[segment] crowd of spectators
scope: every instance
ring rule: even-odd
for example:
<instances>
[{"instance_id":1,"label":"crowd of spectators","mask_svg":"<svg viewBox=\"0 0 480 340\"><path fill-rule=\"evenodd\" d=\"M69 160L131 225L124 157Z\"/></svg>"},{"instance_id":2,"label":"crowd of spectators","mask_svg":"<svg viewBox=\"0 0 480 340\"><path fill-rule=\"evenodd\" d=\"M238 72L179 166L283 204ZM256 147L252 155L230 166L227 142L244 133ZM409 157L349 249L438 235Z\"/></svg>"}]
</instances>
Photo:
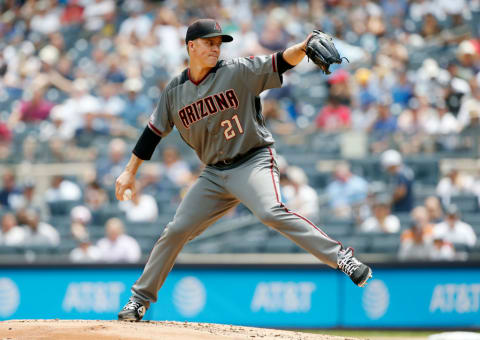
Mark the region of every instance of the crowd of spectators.
<instances>
[{"instance_id":1,"label":"crowd of spectators","mask_svg":"<svg viewBox=\"0 0 480 340\"><path fill-rule=\"evenodd\" d=\"M452 205L455 195L480 196L480 173L455 166L445 170L429 198L419 204L414 188L420 182L406 160L414 155L461 154L473 159L479 156L480 139L480 0L338 0L318 1L216 0L205 3L201 1L93 0L5 0L0 5L0 158L3 168L0 202L2 218L1 245L40 244L58 246L60 238L52 217L62 213L70 217L71 233L79 246L71 256L77 260L113 260L102 254L126 253L117 244L133 243L126 235L122 223L155 222L171 206L175 206L198 175L203 165L185 158L180 145L163 146L139 177L137 199L119 204L113 196L114 181L128 160L131 149L168 81L185 67L188 58L184 44L185 28L197 17L209 17L217 19L225 32L234 36L234 42L221 47L224 58L273 53L304 39L314 27L331 34L342 56L346 56L351 63L334 66L332 75L325 76L307 60L285 74L283 88L269 91L262 96L264 118L278 141L277 150L281 156L283 146L304 144L305 158L311 158L310 141L325 135L317 151L319 157L337 137L355 133L364 136L365 143L354 143L365 155L377 159L380 176L376 182L364 176L339 154L329 183L312 183L311 170L286 162L281 169L282 197L286 205L313 220L321 220L324 214L354 221L358 232L399 234L399 258L405 259L414 254L419 258L445 259L459 258L458 253L476 246L460 240L475 238L461 220L463 205ZM91 163L94 169L80 178L56 173L45 190L41 190L33 177L16 179L14 165L71 162ZM89 233L90 225L105 226L106 239L95 244ZM74 207L80 208L82 218L70 216ZM73 203L69 209L55 204L64 201ZM139 257L134 254L118 261L133 261ZM400 217L410 215L408 226ZM114 216L123 216L124 220L109 220Z\"/></svg>"}]
</instances>

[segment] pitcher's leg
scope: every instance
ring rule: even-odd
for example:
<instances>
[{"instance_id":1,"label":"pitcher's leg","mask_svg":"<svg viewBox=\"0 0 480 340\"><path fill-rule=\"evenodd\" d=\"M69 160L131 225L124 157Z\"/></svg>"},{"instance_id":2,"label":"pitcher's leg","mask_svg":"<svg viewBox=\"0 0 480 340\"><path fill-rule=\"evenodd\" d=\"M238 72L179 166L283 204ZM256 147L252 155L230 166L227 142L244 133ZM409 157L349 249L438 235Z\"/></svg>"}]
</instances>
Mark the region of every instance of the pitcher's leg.
<instances>
[{"instance_id":1,"label":"pitcher's leg","mask_svg":"<svg viewBox=\"0 0 480 340\"><path fill-rule=\"evenodd\" d=\"M185 196L177 210L174 218L167 226L158 240L155 244L141 276L135 283L132 288L133 297L139 299L148 307L150 302L155 302L157 299L157 294L173 265L178 254L186 243L191 239L199 234L221 217L237 204L238 202L234 197L226 193L224 189L204 177L200 177Z\"/></svg>"},{"instance_id":2,"label":"pitcher's leg","mask_svg":"<svg viewBox=\"0 0 480 340\"><path fill-rule=\"evenodd\" d=\"M329 237L317 226L304 217L287 209L281 202L277 169L272 150L268 149L269 153L258 155L242 167L235 169L235 174L225 187L244 204L265 224L275 229L315 256L323 262L333 268L337 268L338 253L342 247L341 243Z\"/></svg>"}]
</instances>

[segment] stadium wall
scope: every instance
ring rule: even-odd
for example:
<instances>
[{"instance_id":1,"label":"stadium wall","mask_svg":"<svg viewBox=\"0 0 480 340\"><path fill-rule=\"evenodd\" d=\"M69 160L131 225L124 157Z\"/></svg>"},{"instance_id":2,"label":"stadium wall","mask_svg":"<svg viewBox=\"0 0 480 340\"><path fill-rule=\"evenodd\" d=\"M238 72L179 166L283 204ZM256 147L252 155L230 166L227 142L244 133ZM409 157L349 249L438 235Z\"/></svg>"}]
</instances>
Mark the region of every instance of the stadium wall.
<instances>
[{"instance_id":1,"label":"stadium wall","mask_svg":"<svg viewBox=\"0 0 480 340\"><path fill-rule=\"evenodd\" d=\"M374 265L374 278L364 290L354 286L343 274L319 265L176 265L159 294L159 302L152 305L146 316L146 320L165 320L188 321L269 327L298 328L394 328L398 327L419 328L480 328L480 263L400 264ZM116 314L129 297L129 289L141 272L142 266L68 265L45 266L31 265L2 265L0 270L0 319L116 319Z\"/></svg>"}]
</instances>

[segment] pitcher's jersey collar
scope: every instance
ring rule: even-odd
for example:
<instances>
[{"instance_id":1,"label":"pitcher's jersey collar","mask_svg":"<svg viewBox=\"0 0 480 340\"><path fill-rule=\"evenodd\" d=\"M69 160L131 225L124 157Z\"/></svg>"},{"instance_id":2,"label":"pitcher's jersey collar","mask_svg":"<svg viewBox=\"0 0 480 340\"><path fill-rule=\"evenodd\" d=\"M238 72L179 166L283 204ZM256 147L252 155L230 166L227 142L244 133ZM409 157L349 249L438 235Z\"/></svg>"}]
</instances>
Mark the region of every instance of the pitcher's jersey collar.
<instances>
[{"instance_id":1,"label":"pitcher's jersey collar","mask_svg":"<svg viewBox=\"0 0 480 340\"><path fill-rule=\"evenodd\" d=\"M193 84L197 86L201 84L211 73L215 73L219 67L220 67L223 62L223 60L219 60L215 66L211 68L208 72L203 78L196 82L191 78L190 69L191 68L187 68L187 74L188 78Z\"/></svg>"}]
</instances>

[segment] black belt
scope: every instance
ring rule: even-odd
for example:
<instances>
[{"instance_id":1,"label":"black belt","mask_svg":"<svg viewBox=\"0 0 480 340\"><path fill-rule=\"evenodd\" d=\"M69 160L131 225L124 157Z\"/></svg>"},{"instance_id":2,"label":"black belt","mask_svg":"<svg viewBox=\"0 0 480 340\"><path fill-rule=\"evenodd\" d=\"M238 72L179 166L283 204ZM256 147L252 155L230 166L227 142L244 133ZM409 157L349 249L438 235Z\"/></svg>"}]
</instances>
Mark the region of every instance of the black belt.
<instances>
[{"instance_id":1,"label":"black belt","mask_svg":"<svg viewBox=\"0 0 480 340\"><path fill-rule=\"evenodd\" d=\"M258 153L260 151L267 148L269 146L262 146L260 147L252 148L247 152L243 154L238 155L231 159L225 160L220 161L214 164L210 164L208 165L219 170L225 170L233 168L240 165L248 160Z\"/></svg>"}]
</instances>

